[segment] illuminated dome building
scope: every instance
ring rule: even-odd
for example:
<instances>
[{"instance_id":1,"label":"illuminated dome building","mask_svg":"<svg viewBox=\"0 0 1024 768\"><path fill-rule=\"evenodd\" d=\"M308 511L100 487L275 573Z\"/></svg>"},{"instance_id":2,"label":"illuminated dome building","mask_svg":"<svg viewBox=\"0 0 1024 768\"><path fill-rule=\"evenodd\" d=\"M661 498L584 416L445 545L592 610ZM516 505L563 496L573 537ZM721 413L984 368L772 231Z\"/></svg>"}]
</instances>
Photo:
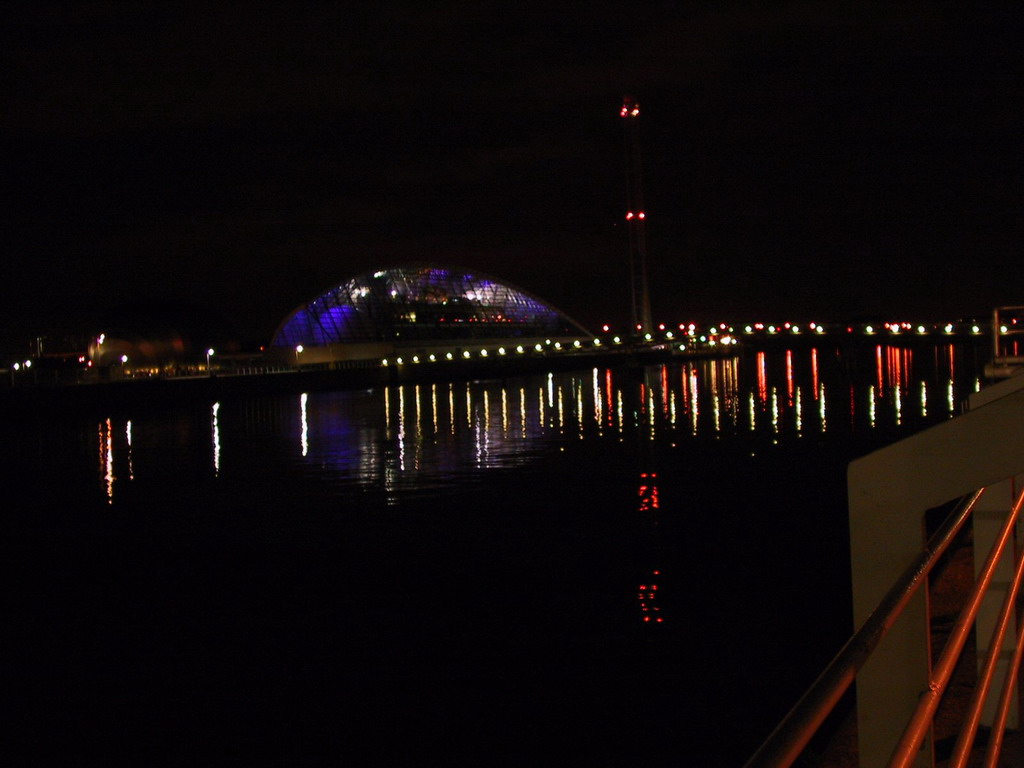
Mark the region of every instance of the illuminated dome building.
<instances>
[{"instance_id":1,"label":"illuminated dome building","mask_svg":"<svg viewBox=\"0 0 1024 768\"><path fill-rule=\"evenodd\" d=\"M333 287L291 312L278 327L267 354L272 358L295 361L300 347L302 364L389 357L395 353L433 348L480 349L510 341L589 339L593 336L561 311L522 290L485 275L451 267L423 266L400 266L360 275Z\"/></svg>"}]
</instances>

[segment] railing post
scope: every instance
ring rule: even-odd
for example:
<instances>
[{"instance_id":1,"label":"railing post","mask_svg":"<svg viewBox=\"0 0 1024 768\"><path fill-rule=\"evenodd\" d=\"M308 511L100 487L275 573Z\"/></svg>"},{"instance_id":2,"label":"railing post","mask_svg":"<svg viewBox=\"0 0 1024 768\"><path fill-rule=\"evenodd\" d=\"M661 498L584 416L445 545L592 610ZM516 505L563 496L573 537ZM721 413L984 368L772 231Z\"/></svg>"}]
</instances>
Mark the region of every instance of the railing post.
<instances>
[{"instance_id":1,"label":"railing post","mask_svg":"<svg viewBox=\"0 0 1024 768\"><path fill-rule=\"evenodd\" d=\"M923 544L923 514L931 508L1024 471L1024 375L993 385L972 398L970 412L864 457L850 464L848 479L854 614L855 627L863 622ZM860 763L864 768L885 765L928 682L930 638L926 597L918 597L908 605L904 615L857 677L858 723ZM931 766L932 758L928 745L916 765Z\"/></svg>"},{"instance_id":2,"label":"railing post","mask_svg":"<svg viewBox=\"0 0 1024 768\"><path fill-rule=\"evenodd\" d=\"M976 509L974 517L974 558L975 570L981 567L1001 528L1021 486L1013 477L989 487ZM984 662L994 627L998 619L1000 609L1015 570L1014 547L1011 547L997 565L991 586L980 608L976 626L977 654L979 671ZM1000 659L996 668L995 679L1000 680L1004 678L1013 652L1017 628L1016 617L1011 617L1007 633L1003 640ZM981 725L992 726L998 702L995 696L990 696L982 710ZM1013 697L1006 726L1012 729L1017 729L1019 721L1018 697ZM1021 542L1021 524L1018 520L1016 541Z\"/></svg>"}]
</instances>

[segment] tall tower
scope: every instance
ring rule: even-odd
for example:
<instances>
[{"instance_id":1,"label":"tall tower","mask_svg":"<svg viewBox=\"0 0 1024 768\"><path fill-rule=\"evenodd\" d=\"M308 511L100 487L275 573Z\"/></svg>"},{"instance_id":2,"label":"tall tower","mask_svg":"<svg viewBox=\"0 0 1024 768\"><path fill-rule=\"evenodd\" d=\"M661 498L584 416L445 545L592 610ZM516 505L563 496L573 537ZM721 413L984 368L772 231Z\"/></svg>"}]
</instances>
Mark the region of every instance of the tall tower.
<instances>
[{"instance_id":1,"label":"tall tower","mask_svg":"<svg viewBox=\"0 0 1024 768\"><path fill-rule=\"evenodd\" d=\"M630 253L632 330L642 334L652 328L646 264L645 213L643 197L642 162L640 144L640 106L633 97L626 95L619 113L625 123L627 194L627 210L625 215L629 237Z\"/></svg>"}]
</instances>

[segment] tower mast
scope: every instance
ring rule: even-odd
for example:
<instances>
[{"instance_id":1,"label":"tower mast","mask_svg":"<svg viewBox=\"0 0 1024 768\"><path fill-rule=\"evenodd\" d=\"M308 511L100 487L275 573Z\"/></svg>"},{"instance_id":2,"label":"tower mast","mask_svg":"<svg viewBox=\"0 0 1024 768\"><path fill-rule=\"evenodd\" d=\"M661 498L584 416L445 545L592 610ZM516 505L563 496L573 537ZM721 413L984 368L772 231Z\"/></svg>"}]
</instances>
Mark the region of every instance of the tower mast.
<instances>
[{"instance_id":1,"label":"tower mast","mask_svg":"<svg viewBox=\"0 0 1024 768\"><path fill-rule=\"evenodd\" d=\"M646 216L643 198L643 187L639 124L640 109L638 103L632 96L626 95L619 114L625 121L627 200L626 220L629 236L631 287L632 330L640 334L649 331L652 327L647 275L645 225Z\"/></svg>"}]
</instances>

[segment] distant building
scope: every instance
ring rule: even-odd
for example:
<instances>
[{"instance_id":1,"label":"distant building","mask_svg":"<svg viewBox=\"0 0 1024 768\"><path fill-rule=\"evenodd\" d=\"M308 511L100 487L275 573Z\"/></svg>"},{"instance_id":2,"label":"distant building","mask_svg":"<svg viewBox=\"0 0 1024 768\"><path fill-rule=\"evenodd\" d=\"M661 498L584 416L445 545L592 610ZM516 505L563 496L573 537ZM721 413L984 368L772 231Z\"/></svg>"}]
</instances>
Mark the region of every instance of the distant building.
<instances>
[{"instance_id":1,"label":"distant building","mask_svg":"<svg viewBox=\"0 0 1024 768\"><path fill-rule=\"evenodd\" d=\"M471 273L460 268L418 265L393 267L360 275L327 290L287 316L277 330L266 353L272 360L300 362L297 351L301 347L301 364L390 357L408 351L442 348L477 349L506 340L522 344L539 340L592 339L592 335L564 313L527 292L479 272Z\"/></svg>"}]
</instances>

